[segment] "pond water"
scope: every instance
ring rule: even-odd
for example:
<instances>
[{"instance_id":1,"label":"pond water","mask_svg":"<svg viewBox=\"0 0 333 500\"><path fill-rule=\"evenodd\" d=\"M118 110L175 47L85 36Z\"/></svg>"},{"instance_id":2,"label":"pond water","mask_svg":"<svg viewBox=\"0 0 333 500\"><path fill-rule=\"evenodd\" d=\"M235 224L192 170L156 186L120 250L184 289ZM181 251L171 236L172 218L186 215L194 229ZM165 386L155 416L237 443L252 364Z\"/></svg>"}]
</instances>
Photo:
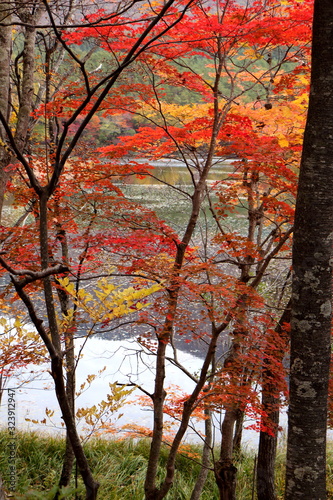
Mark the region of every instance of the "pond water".
<instances>
[{"instance_id":1,"label":"pond water","mask_svg":"<svg viewBox=\"0 0 333 500\"><path fill-rule=\"evenodd\" d=\"M154 356L147 353L133 340L111 341L95 338L88 340L77 368L77 388L85 381L88 375L96 374L105 367L103 373L96 377L89 388L77 399L76 407L90 407L105 398L109 388L109 383L133 383L141 385L148 392L153 392L154 374ZM28 429L34 431L51 433L55 435L64 435L64 430L60 413L53 388L53 383L48 371L48 366L38 367L30 364L25 371L17 378L13 377L8 381L7 388L15 389L16 405L16 424L18 429ZM115 424L119 430L117 437L123 433L122 426L133 424L152 429L152 411L147 407L142 407L135 403L135 399L142 394L138 389L128 397L131 402L127 404L111 418L111 423ZM194 386L194 382L169 361L167 365L166 385L167 391L175 390L190 393ZM201 359L189 353L179 351L179 361L192 373L197 373L201 365ZM186 435L187 442L201 442L202 438L199 433L203 433L203 423L192 420L192 427ZM258 435L255 431L246 430L244 440L247 446L254 446L258 439ZM2 401L0 416L0 426L5 427L7 423L7 396ZM46 408L54 412L51 419L47 418L45 412ZM76 341L77 351L82 345L84 340L80 339ZM31 421L40 421L46 418L46 425ZM80 428L81 434L86 435L82 424ZM25 383L21 382L26 379L31 381ZM215 438L219 439L218 431Z\"/></svg>"},{"instance_id":2,"label":"pond water","mask_svg":"<svg viewBox=\"0 0 333 500\"><path fill-rule=\"evenodd\" d=\"M176 160L163 160L150 163L154 166L153 176L148 176L143 179L132 177L125 184L121 183L120 187L129 199L141 205L145 206L154 210L159 217L181 234L187 224L192 202L190 196L193 192L193 185L191 182L190 175L183 162ZM208 184L227 179L230 174L235 174L235 169L231 166L236 160L215 158L213 165L208 177ZM212 219L207 200L203 200L199 221L196 234L199 234L203 227L208 227L209 230L216 230L215 224ZM244 216L244 209L240 207L239 211L232 214L230 224L233 230L244 232L247 222ZM213 202L216 199L213 194Z\"/></svg>"},{"instance_id":3,"label":"pond water","mask_svg":"<svg viewBox=\"0 0 333 500\"><path fill-rule=\"evenodd\" d=\"M141 385L148 392L153 392L154 370L154 356L145 351L134 339L128 340L109 341L103 339L93 338L88 340L83 349L81 358L78 363L77 372L77 387L86 381L87 377L94 374L98 375L89 388L82 393L76 403L77 407L89 407L105 398L109 388L109 383L119 382L124 384L129 383ZM53 389L53 382L49 373L47 365L41 367L30 365L21 373L19 378L12 377L6 386L16 390L17 421L20 428L46 430L57 433L62 431L61 414L56 401ZM118 422L119 413L114 415L113 420L120 429L122 425L133 423L151 428L151 412L148 408L144 409L133 403L125 406L120 412L124 414ZM168 362L166 386L171 386L176 383L186 393L190 392L194 385L193 381L170 363ZM194 373L200 368L201 362L199 358L188 353L180 352L179 357L189 371ZM51 420L47 420L46 425L36 425L30 420L44 420L46 408L55 412ZM6 415L5 407L7 398L4 398L1 414L1 423L5 423ZM76 353L84 344L84 339L77 339L76 344ZM134 400L141 393L137 390L130 396L130 400ZM99 376L98 372L105 367L105 370ZM25 384L21 382L25 380L31 380Z\"/></svg>"}]
</instances>

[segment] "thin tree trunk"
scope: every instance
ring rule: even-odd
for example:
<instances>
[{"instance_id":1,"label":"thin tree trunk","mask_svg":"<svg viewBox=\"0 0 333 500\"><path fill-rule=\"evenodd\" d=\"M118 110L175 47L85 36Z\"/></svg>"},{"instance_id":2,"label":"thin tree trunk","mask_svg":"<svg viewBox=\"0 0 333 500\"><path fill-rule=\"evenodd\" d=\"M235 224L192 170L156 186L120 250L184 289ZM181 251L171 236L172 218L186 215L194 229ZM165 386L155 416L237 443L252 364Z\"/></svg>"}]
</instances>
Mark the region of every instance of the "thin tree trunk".
<instances>
[{"instance_id":1,"label":"thin tree trunk","mask_svg":"<svg viewBox=\"0 0 333 500\"><path fill-rule=\"evenodd\" d=\"M268 382L262 386L262 403L263 409L267 412L267 416L262 420L270 426L270 430L273 434L267 432L263 430L260 431L257 465L257 496L258 500L277 500L275 488L275 463L277 446L279 417L279 394L276 394L274 384Z\"/></svg>"},{"instance_id":2,"label":"thin tree trunk","mask_svg":"<svg viewBox=\"0 0 333 500\"><path fill-rule=\"evenodd\" d=\"M69 438L71 442L78 465L79 470L86 489L86 500L96 500L99 483L94 480L78 434L68 398L64 382L63 364L62 355L55 347L43 325L43 321L39 319L31 302L24 290L25 285L12 275L12 281L18 294L22 301L26 306L32 322L43 340L49 352L51 360L51 374L54 381L56 395Z\"/></svg>"},{"instance_id":3,"label":"thin tree trunk","mask_svg":"<svg viewBox=\"0 0 333 500\"><path fill-rule=\"evenodd\" d=\"M75 419L75 389L76 385L75 376L75 352L73 330L73 326L71 326L64 332L65 348L66 372L66 392L73 416ZM69 485L72 473L75 455L71 443L70 439L67 432L66 437L66 446L63 461L63 465L59 483L59 491L56 493L55 500L59 498L61 488ZM65 231L62 229L61 224L59 224L57 237L60 242L62 251L62 261L64 265L68 266L68 244ZM70 307L68 294L58 286L57 291L62 313L64 317L67 317Z\"/></svg>"},{"instance_id":4,"label":"thin tree trunk","mask_svg":"<svg viewBox=\"0 0 333 500\"><path fill-rule=\"evenodd\" d=\"M53 347L51 358L51 373L54 380L56 394L66 427L67 435L71 443L86 490L86 500L95 500L97 497L97 493L99 485L94 479L84 452L81 441L77 432L73 410L72 398L73 394L68 394L64 383L63 362L61 348L61 341L58 328L54 303L52 285L49 276L43 279L45 303L47 312L48 324L51 336ZM44 270L48 268L49 264L48 218L47 213L48 191L45 189L40 192L40 244L41 266Z\"/></svg>"},{"instance_id":5,"label":"thin tree trunk","mask_svg":"<svg viewBox=\"0 0 333 500\"><path fill-rule=\"evenodd\" d=\"M60 497L60 492L62 487L66 487L70 484L75 456L71 443L69 436L66 433L66 443L65 452L63 458L63 462L61 474L59 481L59 489L56 494L54 498L56 500Z\"/></svg>"},{"instance_id":6,"label":"thin tree trunk","mask_svg":"<svg viewBox=\"0 0 333 500\"><path fill-rule=\"evenodd\" d=\"M151 443L146 475L145 486L145 496L146 500L156 500L158 497L158 489L156 485L156 479L161 447L163 438L163 408L166 392L164 388L165 370L165 357L167 342L159 340L158 346L156 367L155 384L155 391L153 396L154 414L153 437Z\"/></svg>"},{"instance_id":7,"label":"thin tree trunk","mask_svg":"<svg viewBox=\"0 0 333 500\"><path fill-rule=\"evenodd\" d=\"M51 372L54 380L57 397L64 421L66 425L67 434L72 446L77 461L81 476L85 486L86 492L86 500L96 500L99 483L94 480L93 476L83 449L81 441L77 431L74 418L72 414L63 379L63 374L62 363L58 358L52 359L52 368Z\"/></svg>"},{"instance_id":8,"label":"thin tree trunk","mask_svg":"<svg viewBox=\"0 0 333 500\"><path fill-rule=\"evenodd\" d=\"M220 459L215 465L215 479L219 490L220 500L236 500L236 479L237 469L233 463L233 449L234 429L237 418L238 410L236 409L226 409L221 429L222 433L221 442Z\"/></svg>"},{"instance_id":9,"label":"thin tree trunk","mask_svg":"<svg viewBox=\"0 0 333 500\"><path fill-rule=\"evenodd\" d=\"M193 192L191 210L187 225L181 242L177 244L177 250L173 267L172 275L170 279L168 303L163 331L158 337L158 347L156 355L156 369L154 393L152 396L154 417L153 433L145 483L145 500L160 500L164 498L172 485L175 469L174 464L178 448L186 430L194 405L193 395L198 396L197 388L204 385L205 381L201 378L189 399L184 406L181 424L172 445L167 464L167 471L165 479L160 488L156 486L156 476L163 434L163 405L166 394L164 389L165 369L165 359L166 347L172 337L174 324L178 303L178 297L181 286L180 276L186 251L196 227L206 187L206 181L211 168L217 141L217 136L223 122L222 117L228 111L226 107L223 114L218 111L218 105L216 100L215 117L208 154L202 172ZM209 366L215 353L216 343L218 335L213 334L210 346L214 351L209 350L201 373L207 374ZM216 75L216 85L221 75Z\"/></svg>"},{"instance_id":10,"label":"thin tree trunk","mask_svg":"<svg viewBox=\"0 0 333 500\"><path fill-rule=\"evenodd\" d=\"M240 456L241 452L241 446L243 431L243 427L245 414L243 410L238 409L237 412L237 418L235 424L235 429L233 441L233 452L236 457Z\"/></svg>"},{"instance_id":11,"label":"thin tree trunk","mask_svg":"<svg viewBox=\"0 0 333 500\"><path fill-rule=\"evenodd\" d=\"M204 413L206 418L205 423L205 439L203 447L202 456L202 461L201 468L194 487L191 495L190 500L200 500L201 494L203 490L208 474L211 462L211 458L210 457L212 450L213 435L212 428L212 414L209 408L205 408Z\"/></svg>"},{"instance_id":12,"label":"thin tree trunk","mask_svg":"<svg viewBox=\"0 0 333 500\"><path fill-rule=\"evenodd\" d=\"M175 471L175 461L179 447L187 429L192 413L194 409L199 395L202 390L207 379L207 377L212 360L215 355L217 341L222 330L222 326L218 329L213 329L213 333L203 365L200 374L199 378L193 391L186 401L184 403L182 415L178 430L171 445L166 467L166 476L159 489L157 488L153 491L146 492L146 498L153 500L161 500L166 496L172 485Z\"/></svg>"},{"instance_id":13,"label":"thin tree trunk","mask_svg":"<svg viewBox=\"0 0 333 500\"><path fill-rule=\"evenodd\" d=\"M284 328L284 323L290 323L291 313L291 300L289 300L281 317L276 326L274 332L268 334L268 340L263 364L262 379L262 407L267 416L262 416L260 425L264 428L260 430L257 466L257 496L258 500L277 500L277 496L275 488L275 465L277 446L280 408L280 397L281 389L278 382L279 375L274 372L276 364L282 363L286 351L285 347L289 345L289 335ZM274 367L271 366L271 360L273 354L275 361ZM275 349L279 343L280 349ZM266 427L270 432L265 431Z\"/></svg>"},{"instance_id":14,"label":"thin tree trunk","mask_svg":"<svg viewBox=\"0 0 333 500\"><path fill-rule=\"evenodd\" d=\"M326 441L327 409L331 335L332 284L333 190L333 91L333 4L332 0L315 0L314 9L311 85L308 115L305 132L296 206L293 252L293 268L290 379L290 403L289 407L286 482L285 500L323 500L327 499L326 484Z\"/></svg>"}]
</instances>

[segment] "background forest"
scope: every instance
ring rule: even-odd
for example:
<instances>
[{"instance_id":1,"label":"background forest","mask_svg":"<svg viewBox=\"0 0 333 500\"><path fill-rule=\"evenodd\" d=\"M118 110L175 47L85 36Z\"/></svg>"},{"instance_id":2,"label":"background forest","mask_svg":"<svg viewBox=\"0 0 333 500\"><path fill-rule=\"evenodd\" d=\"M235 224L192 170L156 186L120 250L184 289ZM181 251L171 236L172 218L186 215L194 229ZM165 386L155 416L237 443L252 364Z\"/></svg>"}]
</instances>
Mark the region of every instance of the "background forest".
<instances>
[{"instance_id":1,"label":"background forest","mask_svg":"<svg viewBox=\"0 0 333 500\"><path fill-rule=\"evenodd\" d=\"M205 427L200 467L190 500L199 499L209 470L213 470L220 499L235 499L237 471L233 461L240 452L244 419L251 416L260 435L257 466L257 499L275 500L274 472L280 409L288 404L288 363L291 283L291 247L295 201L310 82L310 48L313 4L310 0L270 1L136 1L31 0L0 2L0 199L1 347L1 395L10 387L10 379L21 367L48 361L67 434L62 470L55 498L61 498L61 489L71 484L75 459L89 499L97 498L98 484L91 471L77 425L78 419L100 434L116 433L111 415L122 406L135 387L143 394L137 403L151 410L152 427L131 426L131 437L149 436L151 442L145 470L145 485L140 498L155 500L165 498L173 484L177 456L185 451L182 438L196 419ZM78 408L75 402L83 387L76 387L75 374L81 351L74 347L77 338L100 336L111 339L119 330L124 337L136 337L138 351L154 357L154 389L152 393L133 376L112 386L102 402L95 401L92 391L90 408ZM192 381L194 389L189 395L164 385L168 360ZM201 369L195 372L180 361L179 348L193 342L202 355ZM163 442L170 444L162 475L159 467ZM216 424L222 437L218 451L214 437Z\"/></svg>"}]
</instances>

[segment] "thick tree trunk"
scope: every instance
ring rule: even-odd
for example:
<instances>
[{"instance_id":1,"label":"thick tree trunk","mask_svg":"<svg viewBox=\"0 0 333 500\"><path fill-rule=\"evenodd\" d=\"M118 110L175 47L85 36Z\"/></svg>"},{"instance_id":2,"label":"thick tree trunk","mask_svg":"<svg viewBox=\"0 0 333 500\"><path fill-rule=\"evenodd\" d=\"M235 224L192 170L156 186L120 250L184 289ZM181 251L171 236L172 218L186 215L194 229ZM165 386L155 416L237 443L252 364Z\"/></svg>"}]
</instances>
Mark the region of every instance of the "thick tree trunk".
<instances>
[{"instance_id":1,"label":"thick tree trunk","mask_svg":"<svg viewBox=\"0 0 333 500\"><path fill-rule=\"evenodd\" d=\"M237 468L233 464L232 460L225 459L227 460L219 460L215 467L215 477L217 485L219 490L220 500L236 500L236 480Z\"/></svg>"},{"instance_id":2,"label":"thick tree trunk","mask_svg":"<svg viewBox=\"0 0 333 500\"><path fill-rule=\"evenodd\" d=\"M15 135L15 141L17 146L20 151L23 151L26 144L29 131L30 117L33 108L34 90L34 82L35 78L34 74L35 68L35 56L36 34L36 29L34 26L41 14L41 10L37 10L35 15L24 13L21 14L22 21L30 24L33 26L25 28L25 35L23 51L22 83L20 90L20 98Z\"/></svg>"},{"instance_id":3,"label":"thick tree trunk","mask_svg":"<svg viewBox=\"0 0 333 500\"><path fill-rule=\"evenodd\" d=\"M307 123L305 132L296 208L293 255L293 271L291 343L290 394L286 480L286 500L326 500L326 431L328 386L330 358L332 283L333 171L333 30L333 2L329 0L315 0L313 34L311 88Z\"/></svg>"}]
</instances>

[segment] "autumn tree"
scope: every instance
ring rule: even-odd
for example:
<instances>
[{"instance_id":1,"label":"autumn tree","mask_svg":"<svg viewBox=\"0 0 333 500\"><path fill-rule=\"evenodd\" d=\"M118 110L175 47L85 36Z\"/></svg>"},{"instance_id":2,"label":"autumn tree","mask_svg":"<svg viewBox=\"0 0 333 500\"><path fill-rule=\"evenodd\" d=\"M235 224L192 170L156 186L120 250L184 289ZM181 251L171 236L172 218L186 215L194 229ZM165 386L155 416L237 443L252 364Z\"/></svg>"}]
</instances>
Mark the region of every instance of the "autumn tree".
<instances>
[{"instance_id":1,"label":"autumn tree","mask_svg":"<svg viewBox=\"0 0 333 500\"><path fill-rule=\"evenodd\" d=\"M174 471L174 460L193 411L211 373L217 345L222 332L231 332L231 351L226 367L218 367L225 380L215 382L214 392L222 394L243 389L249 398L252 370L239 379L236 371L245 359L247 350L249 366L253 361L250 344L257 353L260 327L253 329L253 310L262 308L264 301L256 291L278 251L287 251L293 213L291 201L295 191L296 169L300 147L302 118L296 127L292 109L303 112L302 96L291 98L294 102L284 104L279 92L293 93L287 85L307 69L303 59L298 65L298 59L304 50L290 40L288 47L280 52L277 48L281 42L281 31L272 29L280 23L297 25L306 45L310 16L307 7L300 16L298 2L293 9L283 9L269 18L264 6L246 10L247 18L241 7L231 4L221 6L209 15L198 7L193 17L174 34L175 40L182 40L182 44L169 44L158 51L159 58L144 59L140 69L151 84L132 86L133 94L123 101L120 110L146 117L148 124L140 128L134 136L123 137L118 144L100 148L101 153L110 160L109 168L116 175L126 178L139 172L176 191L189 204L183 230L169 231L163 223L159 230L174 246L171 256L164 253L140 256L140 245L129 252L126 237L115 236L115 243L122 259L117 268L166 282L167 293L156 302L158 320L146 317L145 321L156 339L156 371L155 388L151 396L154 413L154 429L146 481L146 498L163 498L171 487ZM184 335L185 326L196 335L206 339L208 346L202 369L193 392L184 403L179 417L181 422L171 447L165 479L160 487L156 487L156 473L163 433L163 413L166 394L164 386L166 351L168 344L174 345L176 335ZM228 419L228 436L224 439L220 467L215 471L219 481L223 476L223 468L232 465L232 447L233 431L238 410L247 406L236 396L223 399ZM186 186L172 184L152 170L150 163L163 158L183 162L191 182ZM203 254L197 249L198 237L194 231L200 227L200 215L206 201L216 222L218 234L215 239L205 242ZM203 96L201 104L176 107L165 99L167 86L180 87L186 84L188 89ZM214 165L231 154L239 156L231 175L210 186L208 176ZM229 229L227 223L228 211L233 211L239 205L248 211L248 231L246 235ZM190 57L199 54L207 58L208 74L199 74L192 66ZM197 307L210 326L199 322L191 312ZM277 118L282 112L290 126L283 130ZM289 73L280 76L281 67L289 62ZM245 96L250 99L252 90L256 104L240 101ZM106 113L120 113L112 103ZM249 31L249 40L242 34L244 25ZM227 272L225 266L234 266L234 272ZM257 85L265 90L261 99ZM212 194L218 197L217 201L208 201ZM263 360L257 359L257 369ZM233 384L227 384L231 375Z\"/></svg>"},{"instance_id":2,"label":"autumn tree","mask_svg":"<svg viewBox=\"0 0 333 500\"><path fill-rule=\"evenodd\" d=\"M65 165L69 160L84 130L125 69L158 38L167 33L183 16L191 2L178 6L174 0L150 11L145 8L136 16L123 17L134 3L120 3L107 10L89 11L79 2L75 4L75 10L71 12L82 30L91 28L93 33L98 32L98 26L109 24L109 38L115 43L111 31L124 34L127 43L113 50L118 53L108 71L97 78L94 72L90 73L86 66L91 50L81 57L72 49L66 39L66 34L73 26L73 20L68 13L67 5L60 2L35 2L19 4L12 2L2 4L2 25L4 33L2 53L6 55L2 69L3 79L8 75L12 27L22 26L24 34L23 69L13 63L16 78L18 110L17 117L15 107L10 108L8 89L0 115L2 131L2 150L4 158L2 169L4 175L3 190L7 183L7 166L14 164L29 193L35 219L35 223L29 236L36 236L37 240L30 240L30 255L26 246L26 256L20 259L10 252L10 242L24 238L21 227L14 233L11 229L5 230L2 238L3 252L7 254L1 261L3 268L11 275L11 281L17 295L26 307L32 322L48 350L57 398L60 406L71 446L74 452L86 489L86 497L91 499L97 496L98 484L93 478L76 429L72 401L72 389L68 392L65 386L62 337L58 319L54 292L59 287L57 278L50 277L69 272L69 262L66 247L66 235L61 225L62 215L57 214L58 198L56 193ZM53 106L52 93L60 87L51 74L50 57L59 47L76 69L80 79L80 92L74 106L67 106L67 114L59 129L57 118L60 110ZM45 61L43 89L33 107L32 102L34 86L34 53L37 29L41 37L40 43L45 46L42 52ZM47 326L44 325L32 293L36 282L42 282L47 321ZM45 132L42 148L32 135L34 120L43 123ZM54 261L51 247L50 230L55 232L55 239L61 243L60 262ZM67 100L72 94L73 82L68 82L62 97L62 107L67 104ZM83 112L84 118L72 137L69 132L70 127ZM60 310L65 316L69 314L68 305L63 296L59 296ZM73 348L65 340L65 354ZM42 11L42 19L35 17L36 13ZM164 22L164 18L170 10L170 17ZM9 89L7 79L3 87ZM36 255L36 243L39 239L38 250ZM20 61L20 53L14 62ZM12 120L16 127L13 132ZM10 102L14 103L13 95ZM20 121L21 114L24 120Z\"/></svg>"}]
</instances>

